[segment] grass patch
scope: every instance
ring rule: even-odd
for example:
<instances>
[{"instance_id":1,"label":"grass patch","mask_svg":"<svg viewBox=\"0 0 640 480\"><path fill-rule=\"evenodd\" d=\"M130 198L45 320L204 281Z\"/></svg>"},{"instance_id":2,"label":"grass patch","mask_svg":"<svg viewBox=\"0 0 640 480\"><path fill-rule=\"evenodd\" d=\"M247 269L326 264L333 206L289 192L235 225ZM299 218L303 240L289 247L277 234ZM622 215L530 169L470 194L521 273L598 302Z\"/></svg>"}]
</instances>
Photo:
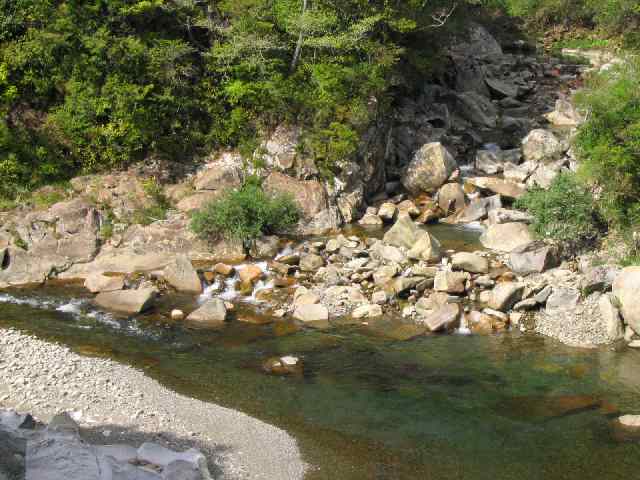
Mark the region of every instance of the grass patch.
<instances>
[{"instance_id":1,"label":"grass patch","mask_svg":"<svg viewBox=\"0 0 640 480\"><path fill-rule=\"evenodd\" d=\"M516 202L515 206L532 214L534 218L532 229L539 237L557 240L563 242L576 250L593 243L599 236L602 229L597 207L590 191L571 173L561 173L553 182L548 190L540 188L534 188L528 192Z\"/></svg>"},{"instance_id":2,"label":"grass patch","mask_svg":"<svg viewBox=\"0 0 640 480\"><path fill-rule=\"evenodd\" d=\"M270 194L264 191L258 180L251 179L238 190L229 192L222 197L215 200L193 215L191 227L198 236L205 239L209 239L221 236L228 239L242 240L246 243L251 240L266 234L278 233L288 229L296 224L300 217L300 211L294 200L289 195L277 194Z\"/></svg>"}]
</instances>

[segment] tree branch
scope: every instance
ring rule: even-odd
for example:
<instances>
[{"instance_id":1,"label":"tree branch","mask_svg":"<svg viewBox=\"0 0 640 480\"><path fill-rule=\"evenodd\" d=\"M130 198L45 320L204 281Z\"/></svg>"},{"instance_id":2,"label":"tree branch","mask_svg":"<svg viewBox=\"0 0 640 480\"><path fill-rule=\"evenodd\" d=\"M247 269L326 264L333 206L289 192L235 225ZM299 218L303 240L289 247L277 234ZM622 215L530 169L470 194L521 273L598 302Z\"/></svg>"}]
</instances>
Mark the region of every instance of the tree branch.
<instances>
[{"instance_id":1,"label":"tree branch","mask_svg":"<svg viewBox=\"0 0 640 480\"><path fill-rule=\"evenodd\" d=\"M450 10L444 9L430 16L434 22L428 28L440 28L444 26L447 22L456 9L458 5L457 3L454 3Z\"/></svg>"}]
</instances>

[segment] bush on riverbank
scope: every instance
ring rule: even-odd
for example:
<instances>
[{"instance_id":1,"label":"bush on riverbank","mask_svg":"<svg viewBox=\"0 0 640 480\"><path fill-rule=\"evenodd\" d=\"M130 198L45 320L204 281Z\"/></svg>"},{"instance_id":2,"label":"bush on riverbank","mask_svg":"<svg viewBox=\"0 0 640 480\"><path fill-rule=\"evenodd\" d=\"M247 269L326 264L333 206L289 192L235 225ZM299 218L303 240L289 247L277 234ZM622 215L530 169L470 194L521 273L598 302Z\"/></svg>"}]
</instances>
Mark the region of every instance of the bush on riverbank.
<instances>
[{"instance_id":1,"label":"bush on riverbank","mask_svg":"<svg viewBox=\"0 0 640 480\"><path fill-rule=\"evenodd\" d=\"M562 173L553 182L549 189L535 188L530 190L516 202L516 207L527 211L534 216L532 228L539 237L559 240L571 246L573 250L592 243L598 236L601 230L599 216L596 204L590 191L571 173Z\"/></svg>"},{"instance_id":2,"label":"bush on riverbank","mask_svg":"<svg viewBox=\"0 0 640 480\"><path fill-rule=\"evenodd\" d=\"M609 33L633 32L640 23L640 6L636 0L501 0L494 0L493 3L501 7L513 15L523 17L531 23L540 27L549 27L554 25L595 27L609 30Z\"/></svg>"},{"instance_id":3,"label":"bush on riverbank","mask_svg":"<svg viewBox=\"0 0 640 480\"><path fill-rule=\"evenodd\" d=\"M298 222L300 215L299 208L290 196L282 194L270 194L264 191L259 182L249 180L239 190L230 192L215 200L193 215L191 226L194 232L199 236L206 239L222 236L228 239L241 240L246 242L266 234L281 232L293 226Z\"/></svg>"},{"instance_id":4,"label":"bush on riverbank","mask_svg":"<svg viewBox=\"0 0 640 480\"><path fill-rule=\"evenodd\" d=\"M580 175L584 182L597 185L601 191L598 203L607 221L615 227L626 229L637 229L640 225L640 60L630 60L626 63L618 66L610 71L592 77L585 88L577 98L578 103L588 112L587 121L580 129L575 142L581 161Z\"/></svg>"}]
</instances>

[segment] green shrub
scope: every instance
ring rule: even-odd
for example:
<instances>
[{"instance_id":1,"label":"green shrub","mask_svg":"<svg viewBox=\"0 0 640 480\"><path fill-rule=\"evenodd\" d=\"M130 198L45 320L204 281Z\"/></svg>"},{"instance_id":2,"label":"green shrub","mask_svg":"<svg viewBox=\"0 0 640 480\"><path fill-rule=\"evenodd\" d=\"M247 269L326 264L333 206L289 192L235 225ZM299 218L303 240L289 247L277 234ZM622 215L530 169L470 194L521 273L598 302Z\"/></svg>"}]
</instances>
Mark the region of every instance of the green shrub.
<instances>
[{"instance_id":1,"label":"green shrub","mask_svg":"<svg viewBox=\"0 0 640 480\"><path fill-rule=\"evenodd\" d=\"M534 188L528 192L516 202L515 206L532 214L534 218L532 225L533 230L539 237L559 240L575 247L585 245L597 238L600 232L600 223L595 203L592 194L579 181L573 173L562 173L554 181L548 190L540 188Z\"/></svg>"},{"instance_id":2,"label":"green shrub","mask_svg":"<svg viewBox=\"0 0 640 480\"><path fill-rule=\"evenodd\" d=\"M258 182L251 181L244 184L241 189L229 192L219 199L215 200L193 215L191 226L195 233L202 238L211 238L222 236L228 239L234 239L246 242L259 237L264 234L270 234L283 231L296 224L300 216L299 210L293 199L289 195L279 194L272 195L264 191Z\"/></svg>"},{"instance_id":3,"label":"green shrub","mask_svg":"<svg viewBox=\"0 0 640 480\"><path fill-rule=\"evenodd\" d=\"M577 99L581 106L589 113L587 121L580 129L576 139L576 147L581 160L580 177L585 181L596 185L602 191L599 195L599 205L607 221L617 227L629 228L640 225L640 60L631 60L607 73L593 77Z\"/></svg>"}]
</instances>

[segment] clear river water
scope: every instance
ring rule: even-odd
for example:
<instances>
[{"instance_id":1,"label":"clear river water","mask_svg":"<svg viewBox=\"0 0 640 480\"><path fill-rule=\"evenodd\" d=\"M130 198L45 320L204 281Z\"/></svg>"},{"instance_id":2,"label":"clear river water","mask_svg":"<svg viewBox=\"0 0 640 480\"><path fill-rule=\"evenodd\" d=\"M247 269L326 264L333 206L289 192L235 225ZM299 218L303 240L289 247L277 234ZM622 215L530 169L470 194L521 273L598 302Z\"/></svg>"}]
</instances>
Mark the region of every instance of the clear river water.
<instances>
[{"instance_id":1,"label":"clear river water","mask_svg":"<svg viewBox=\"0 0 640 480\"><path fill-rule=\"evenodd\" d=\"M423 336L407 341L400 340L408 327L399 320L386 319L366 326L346 324L322 331L301 329L286 321L265 318L256 305L238 303L234 320L223 331L189 330L156 314L121 319L95 309L83 289L48 287L0 293L0 327L11 327L66 345L83 354L109 357L139 368L175 391L242 411L283 428L297 438L306 461L313 465L307 479L359 480L363 479L506 480L607 480L640 478L640 439L624 433L616 425L615 418L622 413L640 413L640 352L607 348L595 350L572 349L538 336L513 332L490 336L460 335ZM266 358L293 354L304 360L304 375L281 377L265 374L261 365ZM188 311L197 302L193 298L176 296L166 300Z\"/></svg>"}]
</instances>

